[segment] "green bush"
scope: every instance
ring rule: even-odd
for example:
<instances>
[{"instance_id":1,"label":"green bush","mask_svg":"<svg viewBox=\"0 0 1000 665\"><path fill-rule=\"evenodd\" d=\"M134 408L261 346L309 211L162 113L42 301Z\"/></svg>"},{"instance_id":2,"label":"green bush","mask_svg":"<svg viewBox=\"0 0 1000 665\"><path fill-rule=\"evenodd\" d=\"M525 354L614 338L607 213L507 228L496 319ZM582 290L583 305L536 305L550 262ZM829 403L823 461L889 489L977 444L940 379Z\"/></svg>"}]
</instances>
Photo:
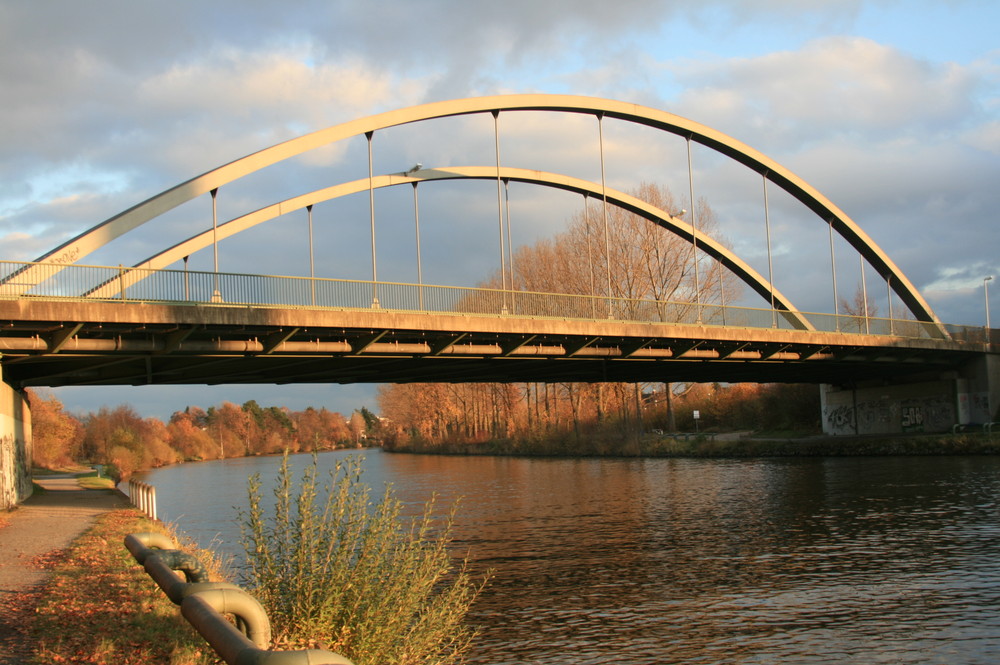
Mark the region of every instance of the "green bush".
<instances>
[{"instance_id":1,"label":"green bush","mask_svg":"<svg viewBox=\"0 0 1000 665\"><path fill-rule=\"evenodd\" d=\"M449 552L455 508L441 521L433 518L434 499L425 504L422 517L406 520L401 517L402 504L388 488L379 503L372 505L370 488L361 482L361 460L353 457L337 464L324 488L319 486L316 457L296 482L284 456L274 490L273 517L265 515L259 474L248 479L249 511L240 513L242 538L247 557L247 585L269 613L277 644L295 648L319 646L344 655L359 665L451 664L461 662L477 632L462 622L484 583L472 583L464 562L456 568Z\"/></svg>"}]
</instances>

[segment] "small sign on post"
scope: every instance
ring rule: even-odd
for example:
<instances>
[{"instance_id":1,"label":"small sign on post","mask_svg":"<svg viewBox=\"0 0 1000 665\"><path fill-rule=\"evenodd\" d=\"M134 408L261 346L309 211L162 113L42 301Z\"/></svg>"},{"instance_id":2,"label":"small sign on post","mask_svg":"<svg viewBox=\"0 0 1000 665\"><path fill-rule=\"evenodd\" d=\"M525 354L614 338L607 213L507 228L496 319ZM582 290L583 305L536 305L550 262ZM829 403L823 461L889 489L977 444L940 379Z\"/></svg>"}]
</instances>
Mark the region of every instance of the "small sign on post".
<instances>
[{"instance_id":1,"label":"small sign on post","mask_svg":"<svg viewBox=\"0 0 1000 665\"><path fill-rule=\"evenodd\" d=\"M696 433L700 432L699 431L700 410L693 410L693 418L695 422L696 429Z\"/></svg>"}]
</instances>

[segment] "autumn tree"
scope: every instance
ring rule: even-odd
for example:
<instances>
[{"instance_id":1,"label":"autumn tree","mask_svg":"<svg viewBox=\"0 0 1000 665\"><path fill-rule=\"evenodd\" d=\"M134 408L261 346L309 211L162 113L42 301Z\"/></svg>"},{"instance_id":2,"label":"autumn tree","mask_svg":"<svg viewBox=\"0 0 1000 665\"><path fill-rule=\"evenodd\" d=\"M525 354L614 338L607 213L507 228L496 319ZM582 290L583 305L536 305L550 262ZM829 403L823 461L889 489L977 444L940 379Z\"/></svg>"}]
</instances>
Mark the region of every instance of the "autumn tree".
<instances>
[{"instance_id":1,"label":"autumn tree","mask_svg":"<svg viewBox=\"0 0 1000 665\"><path fill-rule=\"evenodd\" d=\"M28 398L31 406L33 463L36 467L53 469L67 466L77 459L83 435L83 427L79 420L64 411L63 404L53 395L42 398L37 393L28 390Z\"/></svg>"},{"instance_id":2,"label":"autumn tree","mask_svg":"<svg viewBox=\"0 0 1000 665\"><path fill-rule=\"evenodd\" d=\"M130 405L120 405L112 409L103 406L95 413L90 414L84 419L85 433L82 454L85 459L108 462L112 448L120 446L135 452L142 448L145 425L143 420Z\"/></svg>"},{"instance_id":3,"label":"autumn tree","mask_svg":"<svg viewBox=\"0 0 1000 665\"><path fill-rule=\"evenodd\" d=\"M213 458L218 456L218 446L206 430L208 420L204 420L189 408L182 412L174 412L167 427L170 444L184 460L200 460ZM200 409L196 410L206 419L208 415Z\"/></svg>"},{"instance_id":4,"label":"autumn tree","mask_svg":"<svg viewBox=\"0 0 1000 665\"><path fill-rule=\"evenodd\" d=\"M355 410L352 414L348 424L355 444L360 445L361 440L365 437L366 429L365 419L359 411Z\"/></svg>"},{"instance_id":5,"label":"autumn tree","mask_svg":"<svg viewBox=\"0 0 1000 665\"><path fill-rule=\"evenodd\" d=\"M143 468L163 466L183 461L183 457L171 444L172 439L167 425L157 418L148 418L144 420L142 455Z\"/></svg>"},{"instance_id":6,"label":"autumn tree","mask_svg":"<svg viewBox=\"0 0 1000 665\"><path fill-rule=\"evenodd\" d=\"M157 419L142 419L130 405L121 405L112 409L103 406L96 414L90 413L84 421L84 434L81 455L84 459L111 465L119 480L123 480L136 471L175 462L181 458L170 444L170 437L166 427Z\"/></svg>"},{"instance_id":7,"label":"autumn tree","mask_svg":"<svg viewBox=\"0 0 1000 665\"><path fill-rule=\"evenodd\" d=\"M352 438L344 417L338 413L331 412L324 408L318 410L310 406L303 411L290 413L297 435L297 444L300 451L314 451L334 449L346 443Z\"/></svg>"},{"instance_id":8,"label":"autumn tree","mask_svg":"<svg viewBox=\"0 0 1000 665\"><path fill-rule=\"evenodd\" d=\"M299 443L296 435L295 426L287 411L279 407L271 406L261 411L261 419L257 435L256 453L275 454L286 450L294 452L299 451Z\"/></svg>"},{"instance_id":9,"label":"autumn tree","mask_svg":"<svg viewBox=\"0 0 1000 665\"><path fill-rule=\"evenodd\" d=\"M217 458L238 457L247 455L251 453L251 435L255 433L255 425L251 415L241 407L225 400L219 407L210 407L207 412L208 420L207 430L219 447Z\"/></svg>"}]
</instances>

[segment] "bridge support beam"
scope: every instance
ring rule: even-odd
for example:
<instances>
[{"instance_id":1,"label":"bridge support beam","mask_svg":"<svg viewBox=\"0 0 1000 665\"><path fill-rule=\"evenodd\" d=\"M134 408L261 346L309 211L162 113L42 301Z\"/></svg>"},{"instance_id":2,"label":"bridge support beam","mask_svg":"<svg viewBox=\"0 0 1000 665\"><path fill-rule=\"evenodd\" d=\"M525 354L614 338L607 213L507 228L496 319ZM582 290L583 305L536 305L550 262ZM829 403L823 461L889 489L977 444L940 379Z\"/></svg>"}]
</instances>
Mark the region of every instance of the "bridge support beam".
<instances>
[{"instance_id":1,"label":"bridge support beam","mask_svg":"<svg viewBox=\"0 0 1000 665\"><path fill-rule=\"evenodd\" d=\"M31 474L31 430L30 407L25 395L22 391L16 389L3 381L2 364L0 364L0 510L12 508L29 497L32 491Z\"/></svg>"},{"instance_id":2,"label":"bridge support beam","mask_svg":"<svg viewBox=\"0 0 1000 665\"><path fill-rule=\"evenodd\" d=\"M824 433L830 435L887 435L920 432L936 433L952 431L955 425L977 426L998 420L1000 414L1000 355L984 354L954 370L931 376L927 375L889 382L867 382L851 386L821 385L822 428Z\"/></svg>"}]
</instances>

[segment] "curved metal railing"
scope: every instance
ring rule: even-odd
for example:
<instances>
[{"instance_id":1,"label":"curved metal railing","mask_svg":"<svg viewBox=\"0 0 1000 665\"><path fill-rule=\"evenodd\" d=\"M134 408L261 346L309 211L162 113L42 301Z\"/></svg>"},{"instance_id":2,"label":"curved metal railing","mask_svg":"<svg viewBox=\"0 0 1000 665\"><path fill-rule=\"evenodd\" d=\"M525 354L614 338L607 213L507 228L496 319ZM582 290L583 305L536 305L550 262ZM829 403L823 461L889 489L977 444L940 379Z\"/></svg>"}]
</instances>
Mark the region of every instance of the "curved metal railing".
<instances>
[{"instance_id":1,"label":"curved metal railing","mask_svg":"<svg viewBox=\"0 0 1000 665\"><path fill-rule=\"evenodd\" d=\"M209 581L207 571L197 558L176 548L176 544L168 536L152 533L127 534L124 541L126 548L173 603L180 606L181 614L229 665L353 665L352 661L338 654L324 650L269 650L271 639L270 622L265 610L256 599L235 584ZM233 615L236 620L235 626L224 615ZM183 579L176 571L184 572Z\"/></svg>"}]
</instances>

